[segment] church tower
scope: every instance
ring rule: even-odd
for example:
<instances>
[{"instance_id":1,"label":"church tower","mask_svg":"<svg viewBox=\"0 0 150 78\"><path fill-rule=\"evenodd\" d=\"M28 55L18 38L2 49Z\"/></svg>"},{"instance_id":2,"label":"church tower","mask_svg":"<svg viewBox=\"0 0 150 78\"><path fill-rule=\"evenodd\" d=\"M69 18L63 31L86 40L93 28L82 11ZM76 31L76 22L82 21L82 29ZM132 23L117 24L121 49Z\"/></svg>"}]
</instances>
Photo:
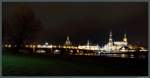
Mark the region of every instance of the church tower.
<instances>
[{"instance_id":1,"label":"church tower","mask_svg":"<svg viewBox=\"0 0 150 78\"><path fill-rule=\"evenodd\" d=\"M108 44L112 46L113 45L112 34L111 30L109 36L109 40Z\"/></svg>"},{"instance_id":2,"label":"church tower","mask_svg":"<svg viewBox=\"0 0 150 78\"><path fill-rule=\"evenodd\" d=\"M87 40L87 46L91 45L90 44L89 40Z\"/></svg>"},{"instance_id":3,"label":"church tower","mask_svg":"<svg viewBox=\"0 0 150 78\"><path fill-rule=\"evenodd\" d=\"M127 42L127 38L125 33L124 36L123 41L126 42Z\"/></svg>"},{"instance_id":4,"label":"church tower","mask_svg":"<svg viewBox=\"0 0 150 78\"><path fill-rule=\"evenodd\" d=\"M127 43L127 38L126 34L124 34L123 43L124 41L127 46L128 41Z\"/></svg>"},{"instance_id":5,"label":"church tower","mask_svg":"<svg viewBox=\"0 0 150 78\"><path fill-rule=\"evenodd\" d=\"M68 35L67 37L67 41L66 39L65 45L71 45L71 43Z\"/></svg>"}]
</instances>

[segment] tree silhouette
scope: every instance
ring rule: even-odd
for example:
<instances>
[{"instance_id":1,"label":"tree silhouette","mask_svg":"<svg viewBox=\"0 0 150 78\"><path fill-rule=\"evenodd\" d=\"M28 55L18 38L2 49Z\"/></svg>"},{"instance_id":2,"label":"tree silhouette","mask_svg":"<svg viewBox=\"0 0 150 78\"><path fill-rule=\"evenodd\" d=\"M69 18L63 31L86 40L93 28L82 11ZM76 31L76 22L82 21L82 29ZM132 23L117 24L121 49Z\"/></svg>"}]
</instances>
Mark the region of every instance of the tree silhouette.
<instances>
[{"instance_id":1,"label":"tree silhouette","mask_svg":"<svg viewBox=\"0 0 150 78\"><path fill-rule=\"evenodd\" d=\"M17 8L15 13L14 14L12 20L13 18L12 22L13 21L12 23L14 28L15 33L14 34L14 38L16 45L17 43L17 45L19 49L22 45L23 44L27 42L25 41L30 41L34 39L36 32L39 31L41 24L40 20L36 18L35 17L34 13L33 13L32 9L31 9L27 7L21 7Z\"/></svg>"}]
</instances>

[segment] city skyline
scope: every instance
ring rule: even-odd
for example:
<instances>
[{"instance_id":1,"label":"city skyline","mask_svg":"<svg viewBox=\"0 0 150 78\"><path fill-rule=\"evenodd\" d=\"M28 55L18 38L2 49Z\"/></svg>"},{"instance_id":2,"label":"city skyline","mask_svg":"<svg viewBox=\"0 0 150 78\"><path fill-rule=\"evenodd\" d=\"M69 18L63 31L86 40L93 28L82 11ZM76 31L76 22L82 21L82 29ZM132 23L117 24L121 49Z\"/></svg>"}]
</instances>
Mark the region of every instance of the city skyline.
<instances>
[{"instance_id":1,"label":"city skyline","mask_svg":"<svg viewBox=\"0 0 150 78\"><path fill-rule=\"evenodd\" d=\"M149 53L148 46L148 2L3 2L2 5L2 75L5 76L148 76L148 54Z\"/></svg>"}]
</instances>

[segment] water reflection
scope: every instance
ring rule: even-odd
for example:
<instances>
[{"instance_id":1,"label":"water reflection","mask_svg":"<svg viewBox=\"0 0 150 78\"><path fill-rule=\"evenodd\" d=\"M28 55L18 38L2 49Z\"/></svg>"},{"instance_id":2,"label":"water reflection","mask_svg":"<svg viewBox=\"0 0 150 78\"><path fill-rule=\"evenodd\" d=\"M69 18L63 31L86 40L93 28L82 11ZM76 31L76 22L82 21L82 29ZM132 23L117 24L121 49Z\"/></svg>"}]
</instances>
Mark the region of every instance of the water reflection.
<instances>
[{"instance_id":1,"label":"water reflection","mask_svg":"<svg viewBox=\"0 0 150 78\"><path fill-rule=\"evenodd\" d=\"M146 54L101 54L98 56L104 56L111 57L115 57L128 58L146 58Z\"/></svg>"},{"instance_id":2,"label":"water reflection","mask_svg":"<svg viewBox=\"0 0 150 78\"><path fill-rule=\"evenodd\" d=\"M121 54L121 57L124 58L128 58L128 55L124 54Z\"/></svg>"},{"instance_id":3,"label":"water reflection","mask_svg":"<svg viewBox=\"0 0 150 78\"><path fill-rule=\"evenodd\" d=\"M132 55L131 53L130 58L135 58L133 54Z\"/></svg>"}]
</instances>

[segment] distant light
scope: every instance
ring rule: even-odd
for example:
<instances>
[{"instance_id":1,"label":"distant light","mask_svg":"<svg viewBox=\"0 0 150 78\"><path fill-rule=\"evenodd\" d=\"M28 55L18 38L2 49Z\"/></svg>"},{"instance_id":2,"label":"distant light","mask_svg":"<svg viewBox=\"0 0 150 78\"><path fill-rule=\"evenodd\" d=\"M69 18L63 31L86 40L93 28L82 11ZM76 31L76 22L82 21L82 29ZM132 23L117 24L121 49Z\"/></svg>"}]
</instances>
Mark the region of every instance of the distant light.
<instances>
[{"instance_id":1,"label":"distant light","mask_svg":"<svg viewBox=\"0 0 150 78\"><path fill-rule=\"evenodd\" d=\"M149 51L144 49L142 50L140 50L140 52Z\"/></svg>"},{"instance_id":2,"label":"distant light","mask_svg":"<svg viewBox=\"0 0 150 78\"><path fill-rule=\"evenodd\" d=\"M41 47L45 48L48 46L44 45Z\"/></svg>"},{"instance_id":3,"label":"distant light","mask_svg":"<svg viewBox=\"0 0 150 78\"><path fill-rule=\"evenodd\" d=\"M135 52L137 50L129 50L129 52Z\"/></svg>"},{"instance_id":4,"label":"distant light","mask_svg":"<svg viewBox=\"0 0 150 78\"><path fill-rule=\"evenodd\" d=\"M39 48L43 47L41 45L37 45L38 49Z\"/></svg>"},{"instance_id":5,"label":"distant light","mask_svg":"<svg viewBox=\"0 0 150 78\"><path fill-rule=\"evenodd\" d=\"M79 50L77 50L77 53L79 53Z\"/></svg>"},{"instance_id":6,"label":"distant light","mask_svg":"<svg viewBox=\"0 0 150 78\"><path fill-rule=\"evenodd\" d=\"M5 47L8 47L7 43L6 45L5 43Z\"/></svg>"},{"instance_id":7,"label":"distant light","mask_svg":"<svg viewBox=\"0 0 150 78\"><path fill-rule=\"evenodd\" d=\"M134 58L134 55L132 54L131 53L130 58Z\"/></svg>"},{"instance_id":8,"label":"distant light","mask_svg":"<svg viewBox=\"0 0 150 78\"><path fill-rule=\"evenodd\" d=\"M30 48L32 48L32 45L30 45Z\"/></svg>"},{"instance_id":9,"label":"distant light","mask_svg":"<svg viewBox=\"0 0 150 78\"><path fill-rule=\"evenodd\" d=\"M54 50L54 54L60 54L60 50L56 50L58 49Z\"/></svg>"},{"instance_id":10,"label":"distant light","mask_svg":"<svg viewBox=\"0 0 150 78\"><path fill-rule=\"evenodd\" d=\"M35 45L34 45L31 47L35 48Z\"/></svg>"},{"instance_id":11,"label":"distant light","mask_svg":"<svg viewBox=\"0 0 150 78\"><path fill-rule=\"evenodd\" d=\"M70 50L70 52L73 52L73 50Z\"/></svg>"},{"instance_id":12,"label":"distant light","mask_svg":"<svg viewBox=\"0 0 150 78\"><path fill-rule=\"evenodd\" d=\"M35 52L40 53L45 53L47 51L43 50L38 50Z\"/></svg>"},{"instance_id":13,"label":"distant light","mask_svg":"<svg viewBox=\"0 0 150 78\"><path fill-rule=\"evenodd\" d=\"M48 45L47 48L52 48L52 45Z\"/></svg>"},{"instance_id":14,"label":"distant light","mask_svg":"<svg viewBox=\"0 0 150 78\"><path fill-rule=\"evenodd\" d=\"M48 45L48 42L46 42L45 45Z\"/></svg>"},{"instance_id":15,"label":"distant light","mask_svg":"<svg viewBox=\"0 0 150 78\"><path fill-rule=\"evenodd\" d=\"M11 44L9 44L8 47L11 48Z\"/></svg>"},{"instance_id":16,"label":"distant light","mask_svg":"<svg viewBox=\"0 0 150 78\"><path fill-rule=\"evenodd\" d=\"M61 48L60 44L58 47Z\"/></svg>"},{"instance_id":17,"label":"distant light","mask_svg":"<svg viewBox=\"0 0 150 78\"><path fill-rule=\"evenodd\" d=\"M123 54L121 54L122 59L123 58L127 57L127 55Z\"/></svg>"},{"instance_id":18,"label":"distant light","mask_svg":"<svg viewBox=\"0 0 150 78\"><path fill-rule=\"evenodd\" d=\"M26 48L30 47L28 46L30 45L25 45Z\"/></svg>"}]
</instances>

